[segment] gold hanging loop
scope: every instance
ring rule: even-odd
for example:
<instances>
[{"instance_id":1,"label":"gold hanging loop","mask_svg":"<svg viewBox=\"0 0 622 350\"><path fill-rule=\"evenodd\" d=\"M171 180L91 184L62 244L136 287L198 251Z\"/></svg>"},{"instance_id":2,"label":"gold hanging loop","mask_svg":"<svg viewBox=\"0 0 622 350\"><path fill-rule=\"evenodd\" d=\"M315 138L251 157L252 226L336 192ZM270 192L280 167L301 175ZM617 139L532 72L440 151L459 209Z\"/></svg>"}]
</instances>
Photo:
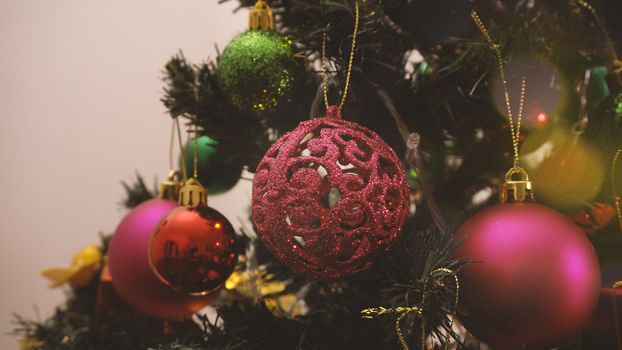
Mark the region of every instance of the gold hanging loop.
<instances>
[{"instance_id":1,"label":"gold hanging loop","mask_svg":"<svg viewBox=\"0 0 622 350\"><path fill-rule=\"evenodd\" d=\"M515 166L506 173L505 180L502 186L500 194L502 202L518 202L533 201L533 197L532 184L526 171L522 167Z\"/></svg>"},{"instance_id":2,"label":"gold hanging loop","mask_svg":"<svg viewBox=\"0 0 622 350\"><path fill-rule=\"evenodd\" d=\"M179 180L180 174L178 170L170 170L167 179L160 184L159 194L159 198L168 199L173 199L173 200L178 198L180 192L181 184Z\"/></svg>"},{"instance_id":3,"label":"gold hanging loop","mask_svg":"<svg viewBox=\"0 0 622 350\"><path fill-rule=\"evenodd\" d=\"M262 0L258 0L249 14L249 30L275 30L274 18L272 10L266 1Z\"/></svg>"},{"instance_id":4,"label":"gold hanging loop","mask_svg":"<svg viewBox=\"0 0 622 350\"><path fill-rule=\"evenodd\" d=\"M507 115L508 115L513 151L513 167L507 172L505 181L502 185L500 196L503 203L509 200L522 202L528 200L533 200L532 184L525 170L519 166L520 162L519 155L519 148L522 118L524 111L526 84L525 77L522 78L521 85L520 98L516 126L514 120L511 105L508 83L506 79L503 61L501 54L500 45L494 42L490 34L484 24L475 10L471 10L471 17L474 23L495 55L496 61L501 79L504 93ZM513 175L519 175L518 181L513 179Z\"/></svg>"},{"instance_id":5,"label":"gold hanging loop","mask_svg":"<svg viewBox=\"0 0 622 350\"><path fill-rule=\"evenodd\" d=\"M355 0L355 12L354 27L352 37L352 43L346 73L346 77L344 87L344 89L341 100L338 106L340 112L345 104L350 86L350 82L356 48L360 17L359 0ZM327 60L326 51L327 35L324 31L322 43L322 68L323 90L325 106L328 112L330 106L328 98L328 83Z\"/></svg>"},{"instance_id":6,"label":"gold hanging loop","mask_svg":"<svg viewBox=\"0 0 622 350\"><path fill-rule=\"evenodd\" d=\"M207 196L207 190L197 179L193 177L186 181L186 182L179 192L179 204L189 208L195 208L208 205Z\"/></svg>"}]
</instances>

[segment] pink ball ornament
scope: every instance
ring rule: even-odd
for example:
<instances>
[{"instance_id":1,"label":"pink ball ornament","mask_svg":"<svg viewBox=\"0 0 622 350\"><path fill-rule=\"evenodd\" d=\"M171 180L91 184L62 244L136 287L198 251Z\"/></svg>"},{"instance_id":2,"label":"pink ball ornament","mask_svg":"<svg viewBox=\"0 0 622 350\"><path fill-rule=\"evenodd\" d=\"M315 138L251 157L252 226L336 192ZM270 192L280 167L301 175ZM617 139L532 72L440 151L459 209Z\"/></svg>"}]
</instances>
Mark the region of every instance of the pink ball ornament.
<instances>
[{"instance_id":1,"label":"pink ball ornament","mask_svg":"<svg viewBox=\"0 0 622 350\"><path fill-rule=\"evenodd\" d=\"M353 274L370 267L376 257L387 250L396 239L406 218L409 205L409 190L405 172L397 155L377 134L355 123L342 120L339 110L334 106L329 108L328 116L303 122L295 129L281 137L268 151L258 166L253 183L252 205L254 222L259 236L268 249L282 262L298 274L315 278L334 279Z\"/></svg>"},{"instance_id":2,"label":"pink ball ornament","mask_svg":"<svg viewBox=\"0 0 622 350\"><path fill-rule=\"evenodd\" d=\"M461 273L462 288L461 302L469 315L461 320L470 332L480 340L498 349L545 349L561 345L577 336L593 312L598 299L600 283L599 265L595 251L583 232L565 216L547 207L533 203L518 202L495 205L477 214L468 220L457 232L457 240L464 239L457 252L457 257L474 262Z\"/></svg>"},{"instance_id":3,"label":"pink ball ornament","mask_svg":"<svg viewBox=\"0 0 622 350\"><path fill-rule=\"evenodd\" d=\"M118 293L125 302L141 313L157 318L167 320L185 319L206 306L214 297L214 293L202 296L193 296L175 291L161 281L154 273L149 264L148 257L148 251L151 232L159 221L179 205L176 201L158 198L146 201L135 208L121 221L111 240L108 252L108 262L113 285Z\"/></svg>"}]
</instances>

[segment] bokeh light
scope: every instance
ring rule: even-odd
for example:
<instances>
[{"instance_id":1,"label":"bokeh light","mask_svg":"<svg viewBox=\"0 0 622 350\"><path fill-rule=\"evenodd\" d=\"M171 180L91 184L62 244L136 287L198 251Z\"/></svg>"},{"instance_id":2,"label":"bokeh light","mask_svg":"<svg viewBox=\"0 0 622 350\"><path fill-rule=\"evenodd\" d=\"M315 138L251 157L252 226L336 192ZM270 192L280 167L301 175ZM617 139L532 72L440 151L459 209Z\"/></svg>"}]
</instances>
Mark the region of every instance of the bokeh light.
<instances>
[{"instance_id":1,"label":"bokeh light","mask_svg":"<svg viewBox=\"0 0 622 350\"><path fill-rule=\"evenodd\" d=\"M551 65L535 57L525 57L511 61L505 65L505 72L510 98L513 117L517 118L519 107L522 77L526 79L526 88L523 118L523 129L528 130L542 128L552 122L563 106L564 100L564 83L558 71ZM493 100L500 113L507 117L507 112L501 75L496 74L492 81Z\"/></svg>"},{"instance_id":2,"label":"bokeh light","mask_svg":"<svg viewBox=\"0 0 622 350\"><path fill-rule=\"evenodd\" d=\"M536 199L560 210L574 210L584 207L586 203L591 203L600 192L605 177L606 167L602 155L594 147L583 141L579 135L573 135L570 130L565 129L563 134L559 132L548 134L549 138L545 143L537 139L543 137L542 133L535 132L528 136L522 149L529 149L534 144L542 144L538 148L525 152L523 158L523 164L533 182Z\"/></svg>"}]
</instances>

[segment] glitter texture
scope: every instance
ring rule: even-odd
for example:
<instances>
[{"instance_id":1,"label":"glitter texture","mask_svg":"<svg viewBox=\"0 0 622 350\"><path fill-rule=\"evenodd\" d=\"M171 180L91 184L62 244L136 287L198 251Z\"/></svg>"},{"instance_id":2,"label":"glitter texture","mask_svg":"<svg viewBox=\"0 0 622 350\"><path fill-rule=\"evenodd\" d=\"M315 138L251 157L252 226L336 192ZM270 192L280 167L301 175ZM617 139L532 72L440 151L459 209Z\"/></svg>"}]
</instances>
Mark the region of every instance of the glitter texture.
<instances>
[{"instance_id":1,"label":"glitter texture","mask_svg":"<svg viewBox=\"0 0 622 350\"><path fill-rule=\"evenodd\" d=\"M220 85L228 97L231 103L242 110L251 112L260 120L278 111L290 102L302 72L302 63L295 60L292 50L292 41L274 31L268 30L253 30L241 34L234 38L224 51L219 60L218 76Z\"/></svg>"},{"instance_id":2,"label":"glitter texture","mask_svg":"<svg viewBox=\"0 0 622 350\"><path fill-rule=\"evenodd\" d=\"M328 117L302 122L297 128L281 137L268 151L258 166L253 183L253 219L259 236L270 251L281 261L298 274L320 279L333 279L353 274L370 267L377 255L386 251L396 239L406 218L409 202L409 192L405 172L395 152L375 133L355 123L342 120L335 106L331 106Z\"/></svg>"}]
</instances>

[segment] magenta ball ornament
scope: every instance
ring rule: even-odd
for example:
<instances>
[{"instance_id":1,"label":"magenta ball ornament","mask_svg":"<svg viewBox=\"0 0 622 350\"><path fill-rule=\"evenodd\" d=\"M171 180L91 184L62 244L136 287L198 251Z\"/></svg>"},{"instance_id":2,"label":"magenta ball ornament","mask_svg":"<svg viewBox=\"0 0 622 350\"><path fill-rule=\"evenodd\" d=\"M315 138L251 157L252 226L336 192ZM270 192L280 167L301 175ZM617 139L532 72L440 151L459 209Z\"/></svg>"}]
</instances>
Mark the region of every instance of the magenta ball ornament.
<instances>
[{"instance_id":1,"label":"magenta ball ornament","mask_svg":"<svg viewBox=\"0 0 622 350\"><path fill-rule=\"evenodd\" d=\"M569 219L556 211L538 204L519 202L495 205L477 214L464 223L456 234L456 240L463 240L457 251L457 257L472 262L462 271L461 278L462 287L461 302L468 315L462 318L465 327L478 339L498 349L546 349L562 345L577 336L594 311L599 296L600 278L600 269L595 251L583 232Z\"/></svg>"},{"instance_id":2,"label":"magenta ball ornament","mask_svg":"<svg viewBox=\"0 0 622 350\"><path fill-rule=\"evenodd\" d=\"M194 296L175 291L160 280L149 266L148 251L151 233L158 222L179 205L176 201L160 198L156 198L144 202L129 212L118 226L111 240L108 252L108 264L114 288L123 300L140 313L163 320L175 320L188 318L208 304L214 298L213 294Z\"/></svg>"}]
</instances>

